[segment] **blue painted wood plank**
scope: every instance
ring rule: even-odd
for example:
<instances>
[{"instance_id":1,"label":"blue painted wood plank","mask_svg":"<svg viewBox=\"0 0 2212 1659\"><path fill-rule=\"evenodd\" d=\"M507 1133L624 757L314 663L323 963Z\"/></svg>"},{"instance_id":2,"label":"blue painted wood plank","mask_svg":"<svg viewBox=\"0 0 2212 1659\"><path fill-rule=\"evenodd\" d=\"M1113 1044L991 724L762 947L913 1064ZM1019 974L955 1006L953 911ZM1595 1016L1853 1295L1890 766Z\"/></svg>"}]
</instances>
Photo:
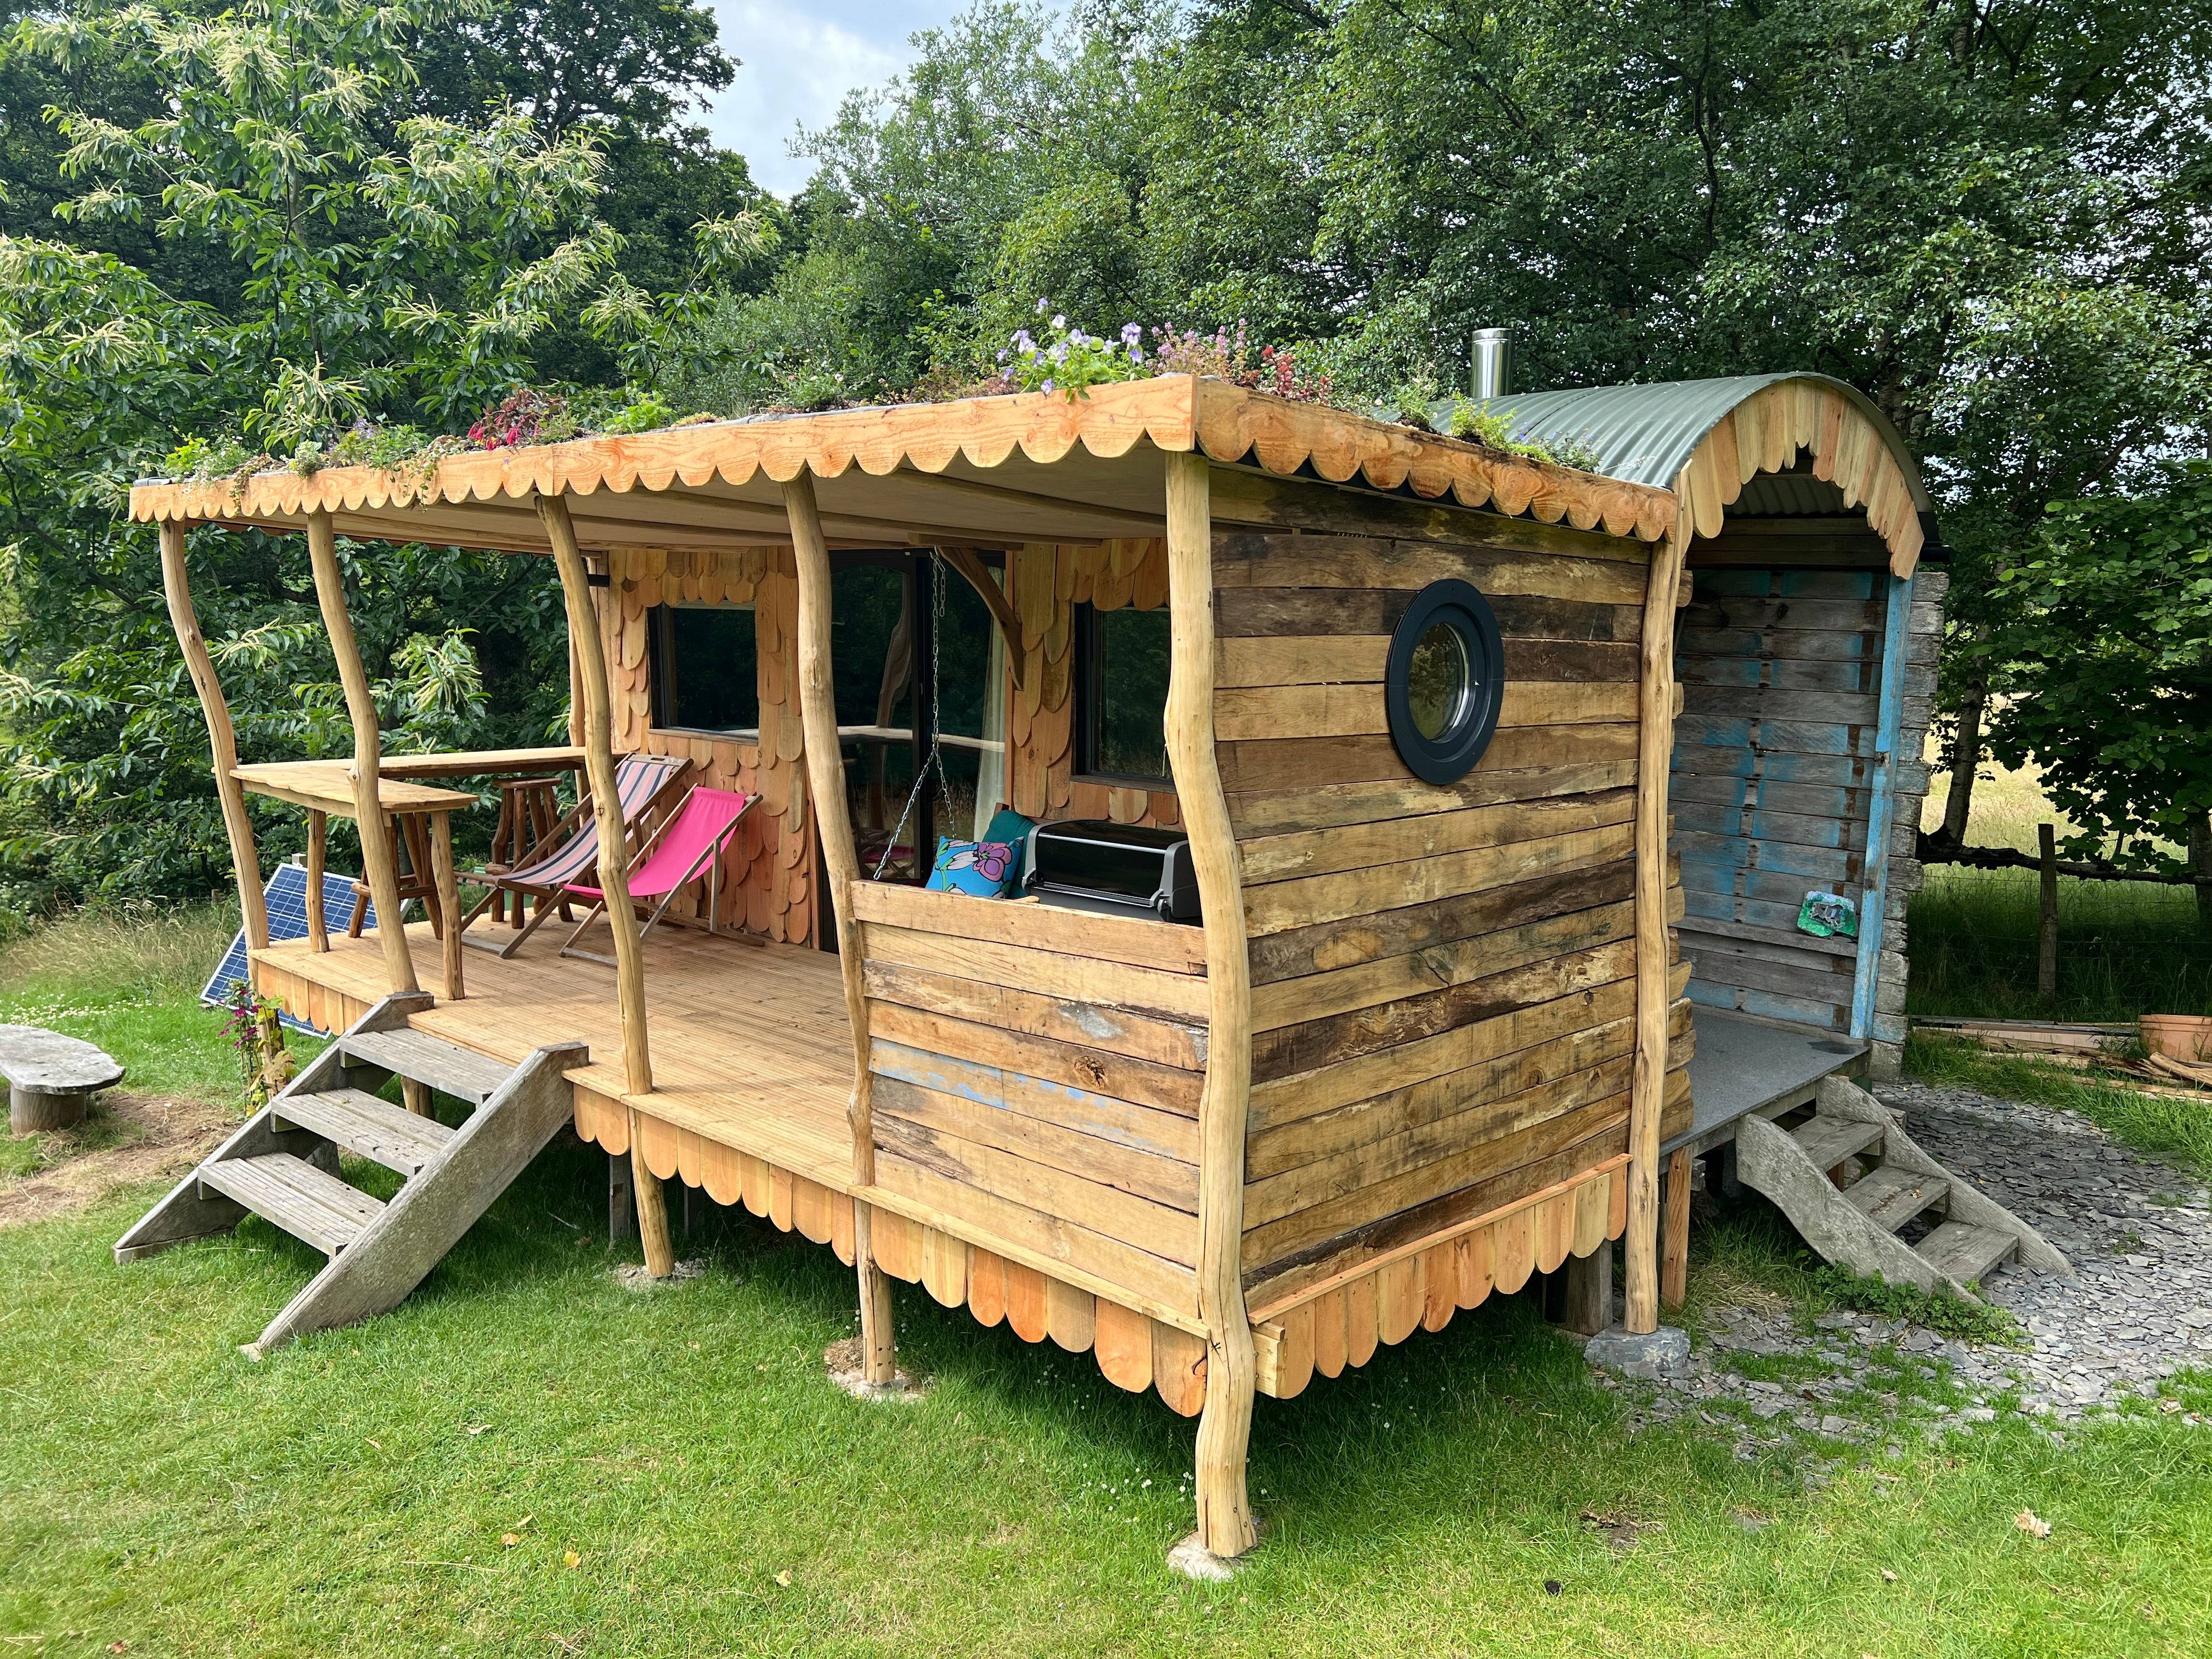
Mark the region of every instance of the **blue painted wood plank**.
<instances>
[{"instance_id":1,"label":"blue painted wood plank","mask_svg":"<svg viewBox=\"0 0 2212 1659\"><path fill-rule=\"evenodd\" d=\"M1877 763L1873 774L1865 847L1865 890L1861 901L1858 958L1856 966L1849 1030L1853 1036L1866 1036L1872 1030L1886 919L1890 834L1894 808L1894 781L1901 727L1906 640L1915 581L1888 578L1880 711L1877 722Z\"/></svg>"}]
</instances>

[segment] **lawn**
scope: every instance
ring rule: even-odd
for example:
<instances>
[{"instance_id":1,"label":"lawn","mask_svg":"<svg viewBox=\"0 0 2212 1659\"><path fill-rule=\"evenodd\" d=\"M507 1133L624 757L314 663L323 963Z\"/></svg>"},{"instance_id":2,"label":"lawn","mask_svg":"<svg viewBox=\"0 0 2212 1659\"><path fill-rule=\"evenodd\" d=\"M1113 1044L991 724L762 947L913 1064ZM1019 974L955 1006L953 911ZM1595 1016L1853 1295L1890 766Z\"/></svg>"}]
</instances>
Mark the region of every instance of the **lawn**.
<instances>
[{"instance_id":1,"label":"lawn","mask_svg":"<svg viewBox=\"0 0 2212 1659\"><path fill-rule=\"evenodd\" d=\"M854 1328L851 1275L827 1252L720 1211L684 1247L704 1274L641 1294L611 1275L635 1250L605 1244L603 1158L573 1144L549 1152L400 1310L251 1363L236 1352L319 1260L262 1223L121 1269L106 1250L155 1189L125 1189L72 1216L0 1230L0 1644L23 1654L882 1654L1241 1653L2202 1654L2212 1643L2212 1435L2155 1413L2081 1431L2059 1449L2019 1418L1888 1461L1815 1442L1739 1462L1727 1424L1623 1435L1620 1396L1596 1387L1526 1295L1492 1302L1291 1402L1260 1401L1252 1471L1267 1541L1231 1586L1194 1585L1168 1572L1164 1553L1189 1526L1192 1425L1103 1381L1090 1358L1029 1346L898 1287L902 1357L934 1382L916 1404L860 1403L826 1381L821 1352ZM116 1005L84 1021L165 1088L231 1090L229 1060L179 963L125 983L109 942L0 958L0 1016ZM1735 1217L1700 1239L1690 1315L1745 1292L1814 1299L1803 1255ZM1635 1522L1634 1545L1616 1549L1589 1516ZM2042 1540L2014 1527L2023 1507L2053 1523Z\"/></svg>"}]
</instances>

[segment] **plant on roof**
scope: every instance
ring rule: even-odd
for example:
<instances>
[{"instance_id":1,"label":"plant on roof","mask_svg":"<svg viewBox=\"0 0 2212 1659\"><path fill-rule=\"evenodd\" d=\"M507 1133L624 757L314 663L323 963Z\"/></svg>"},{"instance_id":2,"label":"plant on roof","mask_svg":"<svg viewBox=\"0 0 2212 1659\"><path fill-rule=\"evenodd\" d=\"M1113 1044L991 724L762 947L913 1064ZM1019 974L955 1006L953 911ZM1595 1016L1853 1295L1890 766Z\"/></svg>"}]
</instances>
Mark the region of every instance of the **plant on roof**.
<instances>
[{"instance_id":1,"label":"plant on roof","mask_svg":"<svg viewBox=\"0 0 2212 1659\"><path fill-rule=\"evenodd\" d=\"M1086 396L1090 386L1142 379L1152 374L1141 346L1142 329L1134 323L1127 324L1114 340L1088 334L1061 314L1054 314L1042 325L1048 331L1042 342L1026 327L1016 331L999 356L1002 374L1013 388L1026 392L1062 392L1071 400ZM1036 314L1042 319L1050 303L1042 298L1036 302Z\"/></svg>"}]
</instances>

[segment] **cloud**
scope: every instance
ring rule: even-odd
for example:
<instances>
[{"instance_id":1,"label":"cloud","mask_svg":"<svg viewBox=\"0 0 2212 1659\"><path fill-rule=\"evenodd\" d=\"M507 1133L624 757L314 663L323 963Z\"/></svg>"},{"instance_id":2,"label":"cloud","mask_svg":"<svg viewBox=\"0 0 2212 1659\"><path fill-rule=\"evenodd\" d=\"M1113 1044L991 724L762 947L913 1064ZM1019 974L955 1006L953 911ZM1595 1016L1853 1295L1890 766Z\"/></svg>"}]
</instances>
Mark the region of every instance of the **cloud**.
<instances>
[{"instance_id":1,"label":"cloud","mask_svg":"<svg viewBox=\"0 0 2212 1659\"><path fill-rule=\"evenodd\" d=\"M787 197L805 184L811 164L790 155L790 145L799 126L817 127L829 121L848 91L878 83L900 72L912 60L911 33L943 22L957 8L951 3L884 4L864 0L821 0L805 7L751 0L714 0L724 50L743 62L731 87L713 100L704 120L717 143L745 154L756 180Z\"/></svg>"}]
</instances>

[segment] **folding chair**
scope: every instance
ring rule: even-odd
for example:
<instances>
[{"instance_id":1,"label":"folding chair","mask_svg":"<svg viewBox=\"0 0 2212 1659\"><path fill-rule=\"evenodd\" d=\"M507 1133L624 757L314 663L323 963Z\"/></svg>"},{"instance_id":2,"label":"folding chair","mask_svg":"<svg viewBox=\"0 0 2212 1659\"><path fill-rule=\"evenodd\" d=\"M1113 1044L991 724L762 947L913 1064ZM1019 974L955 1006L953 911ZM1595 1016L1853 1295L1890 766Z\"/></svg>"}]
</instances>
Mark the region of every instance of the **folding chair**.
<instances>
[{"instance_id":1,"label":"folding chair","mask_svg":"<svg viewBox=\"0 0 2212 1659\"><path fill-rule=\"evenodd\" d=\"M643 850L628 880L631 902L660 900L638 935L641 939L658 923L678 893L703 876L708 883L707 932L720 933L714 920L714 896L718 890L721 849L759 797L696 785ZM598 888L572 881L566 890L569 895L594 900L593 906L562 948L561 954L615 966L614 958L575 948L575 940L607 909L605 894ZM739 933L736 937L757 944L752 935Z\"/></svg>"},{"instance_id":2,"label":"folding chair","mask_svg":"<svg viewBox=\"0 0 2212 1659\"><path fill-rule=\"evenodd\" d=\"M490 890L461 920L463 943L509 958L556 908L565 919L571 882L595 866L599 850L599 820L592 800L586 796L507 872L468 872L465 878ZM617 763L617 786L624 846L629 844L640 823L664 800L691 763L687 758L632 753ZM465 930L504 893L514 897L518 917L526 898L536 900L535 911L526 924L497 939L471 936Z\"/></svg>"}]
</instances>

